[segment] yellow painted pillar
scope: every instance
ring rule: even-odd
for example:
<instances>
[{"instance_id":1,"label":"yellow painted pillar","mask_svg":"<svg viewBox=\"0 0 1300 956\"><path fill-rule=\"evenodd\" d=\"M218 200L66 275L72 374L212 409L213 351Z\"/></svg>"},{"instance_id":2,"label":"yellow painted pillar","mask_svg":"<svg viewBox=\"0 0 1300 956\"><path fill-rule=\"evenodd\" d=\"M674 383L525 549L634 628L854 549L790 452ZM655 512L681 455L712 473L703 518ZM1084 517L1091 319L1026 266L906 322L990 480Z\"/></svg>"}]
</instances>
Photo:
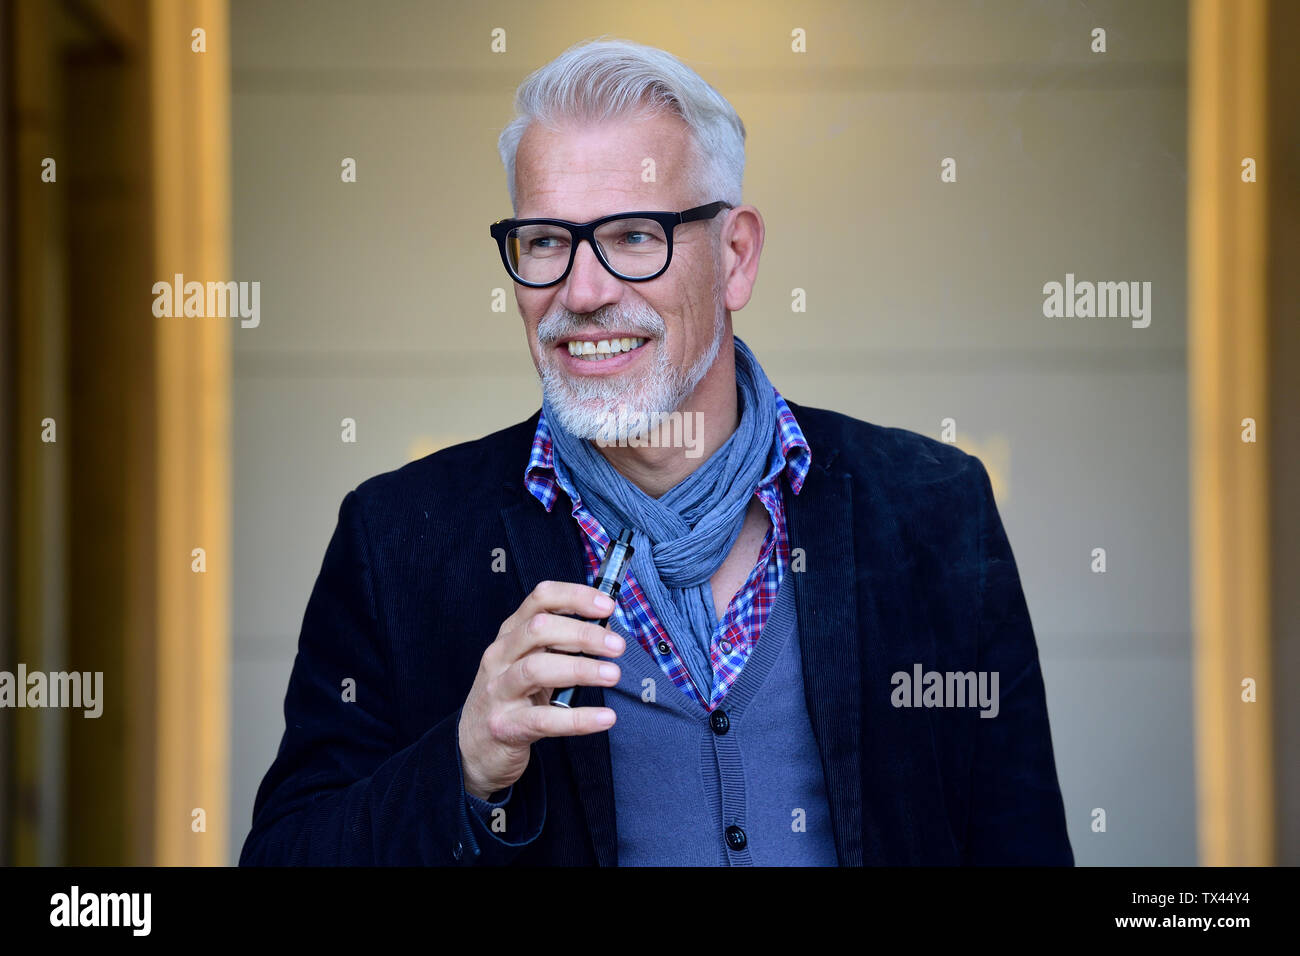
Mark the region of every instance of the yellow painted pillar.
<instances>
[{"instance_id":1,"label":"yellow painted pillar","mask_svg":"<svg viewBox=\"0 0 1300 956\"><path fill-rule=\"evenodd\" d=\"M1268 443L1280 440L1280 429L1267 419L1267 210L1270 172L1266 167L1266 65L1268 5L1264 0L1193 0L1189 24L1189 372L1194 688L1200 861L1206 865L1264 865L1274 863L1275 831L1273 776L1272 697L1284 691L1271 682ZM1259 441L1243 442L1244 419L1254 420ZM1256 162L1256 182L1243 181L1244 161ZM1242 699L1252 681L1256 703Z\"/></svg>"},{"instance_id":2,"label":"yellow painted pillar","mask_svg":"<svg viewBox=\"0 0 1300 956\"><path fill-rule=\"evenodd\" d=\"M230 504L230 329L239 319L144 316L142 320L155 322L157 481L156 680L153 862L161 865L224 864L228 847ZM152 0L149 8L155 263L156 281L171 281L175 273L202 283L232 280L229 246L229 19L224 0ZM195 572L196 549L201 549L205 571ZM195 30L203 30L204 52L197 52ZM207 832L194 831L201 810Z\"/></svg>"}]
</instances>

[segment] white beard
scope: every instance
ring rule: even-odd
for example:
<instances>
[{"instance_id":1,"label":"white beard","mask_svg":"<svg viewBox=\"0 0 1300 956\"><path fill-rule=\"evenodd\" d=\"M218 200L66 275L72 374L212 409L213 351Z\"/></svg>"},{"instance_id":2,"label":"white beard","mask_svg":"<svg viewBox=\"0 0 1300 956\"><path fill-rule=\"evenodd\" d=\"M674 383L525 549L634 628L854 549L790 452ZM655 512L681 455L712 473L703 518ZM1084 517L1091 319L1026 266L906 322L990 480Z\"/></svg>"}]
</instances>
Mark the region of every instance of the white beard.
<instances>
[{"instance_id":1,"label":"white beard","mask_svg":"<svg viewBox=\"0 0 1300 956\"><path fill-rule=\"evenodd\" d=\"M539 323L537 335L543 358L539 363L543 391L562 427L576 437L606 443L618 443L641 437L660 416L677 410L708 372L717 357L725 331L725 304L720 294L715 297L716 305L712 344L687 372L670 363L662 344L665 328L662 318L647 305L618 310L600 309L587 320L581 320L562 307ZM650 340L642 348L653 347L656 352L652 366L642 372L596 378L574 378L563 373L553 347L556 342L592 323L604 329L636 330Z\"/></svg>"}]
</instances>

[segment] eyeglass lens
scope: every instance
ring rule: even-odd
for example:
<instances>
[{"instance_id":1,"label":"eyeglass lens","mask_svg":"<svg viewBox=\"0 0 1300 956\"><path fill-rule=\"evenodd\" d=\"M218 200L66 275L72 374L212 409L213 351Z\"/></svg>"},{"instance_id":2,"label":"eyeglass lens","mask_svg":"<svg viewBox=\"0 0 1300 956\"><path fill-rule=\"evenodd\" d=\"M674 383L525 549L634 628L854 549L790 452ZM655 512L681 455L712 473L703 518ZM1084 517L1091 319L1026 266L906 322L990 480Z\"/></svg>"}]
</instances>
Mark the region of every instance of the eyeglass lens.
<instances>
[{"instance_id":1,"label":"eyeglass lens","mask_svg":"<svg viewBox=\"0 0 1300 956\"><path fill-rule=\"evenodd\" d=\"M634 279L650 276L664 268L668 252L668 240L663 227L657 221L641 218L625 218L604 223L596 228L595 235L601 253L612 269L621 276ZM525 282L546 283L556 281L568 266L573 236L565 227L545 224L526 224L510 230L505 239L508 260L517 277Z\"/></svg>"}]
</instances>

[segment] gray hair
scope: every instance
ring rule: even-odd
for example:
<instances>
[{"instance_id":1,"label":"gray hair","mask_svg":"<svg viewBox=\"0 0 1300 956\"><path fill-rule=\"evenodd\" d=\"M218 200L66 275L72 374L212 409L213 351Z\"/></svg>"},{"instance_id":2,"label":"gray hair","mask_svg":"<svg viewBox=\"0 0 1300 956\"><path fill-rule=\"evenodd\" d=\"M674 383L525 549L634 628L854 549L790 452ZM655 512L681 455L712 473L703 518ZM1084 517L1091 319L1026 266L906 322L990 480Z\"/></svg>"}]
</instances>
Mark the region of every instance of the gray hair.
<instances>
[{"instance_id":1,"label":"gray hair","mask_svg":"<svg viewBox=\"0 0 1300 956\"><path fill-rule=\"evenodd\" d=\"M578 43L528 76L516 91L515 102L516 117L502 132L497 145L506 173L512 208L518 212L515 177L517 149L527 127L535 121L554 131L566 120L591 123L667 112L679 116L689 128L693 152L691 173L687 178L700 204L721 199L736 207L742 203L745 127L731 104L693 70L666 51L628 41L601 37Z\"/></svg>"}]
</instances>

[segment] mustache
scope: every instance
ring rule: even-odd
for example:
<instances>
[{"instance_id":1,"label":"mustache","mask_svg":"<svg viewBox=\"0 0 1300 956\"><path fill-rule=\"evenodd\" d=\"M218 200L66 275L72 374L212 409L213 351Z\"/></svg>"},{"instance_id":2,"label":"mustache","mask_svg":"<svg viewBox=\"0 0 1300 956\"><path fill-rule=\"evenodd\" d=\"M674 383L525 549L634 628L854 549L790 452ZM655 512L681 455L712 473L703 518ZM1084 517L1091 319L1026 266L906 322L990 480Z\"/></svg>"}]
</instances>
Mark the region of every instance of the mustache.
<instances>
[{"instance_id":1,"label":"mustache","mask_svg":"<svg viewBox=\"0 0 1300 956\"><path fill-rule=\"evenodd\" d=\"M550 346L569 336L580 333L592 325L603 329L632 330L643 333L650 338L662 338L665 331L663 319L650 308L621 309L606 307L582 316L560 307L557 311L543 319L537 327L537 338L540 345Z\"/></svg>"}]
</instances>

